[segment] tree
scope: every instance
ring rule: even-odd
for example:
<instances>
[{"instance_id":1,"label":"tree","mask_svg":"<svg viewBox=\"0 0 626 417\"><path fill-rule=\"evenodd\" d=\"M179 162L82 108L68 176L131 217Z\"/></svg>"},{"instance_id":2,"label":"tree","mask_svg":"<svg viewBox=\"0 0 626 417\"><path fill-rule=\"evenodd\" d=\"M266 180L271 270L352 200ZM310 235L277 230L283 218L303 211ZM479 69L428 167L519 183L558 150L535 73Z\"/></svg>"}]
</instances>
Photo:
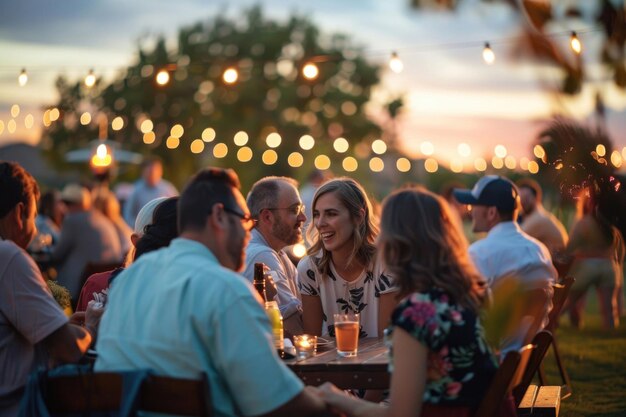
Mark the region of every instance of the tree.
<instances>
[{"instance_id":1,"label":"tree","mask_svg":"<svg viewBox=\"0 0 626 417\"><path fill-rule=\"evenodd\" d=\"M90 95L78 84L71 85L60 78L57 84L61 98L58 104L65 122L53 125L47 132L47 142L57 154L80 146L95 137L95 127L66 122L77 119L86 107L111 117L122 116L125 122L125 129L113 133L112 139L123 143L126 148L163 157L167 175L180 185L200 167L210 165L236 168L245 186L266 174L287 175L302 179L313 167L314 155L327 154L333 161L333 168L340 165L342 157L332 150L332 141L339 136L345 137L353 146L364 141L368 143L381 135L381 128L366 116L364 106L369 100L371 90L379 81L379 67L366 61L360 48L343 35L323 36L312 22L304 17L293 16L284 24L263 17L261 8L257 6L245 12L242 18L232 19L219 15L205 23L198 23L180 30L176 50L167 50L165 39L159 38L154 46L139 46L136 62L109 85L99 85ZM261 154L268 148L265 142L267 134L278 131L283 141L276 150L279 158L270 168L261 162ZM253 155L251 162L240 162L236 154L240 147L233 144L233 136L240 131L246 132ZM172 127L179 123L185 130L176 149L167 149L166 143ZM315 81L306 79L300 70L306 62L315 62L320 71ZM138 129L146 119L152 122L155 141L149 145L144 144L144 134ZM197 138L212 139L213 133L212 128L217 136L212 142L204 142L205 149L197 155L190 151L190 143ZM229 66L238 69L239 79L235 84L226 84L221 77ZM299 139L304 133L315 137L315 149L308 151L299 148ZM304 155L304 164L296 169L287 163L287 156L294 151ZM155 74L164 68L172 78L169 84L161 87L155 83ZM228 154L220 159L213 156L213 148L219 141L228 145Z\"/></svg>"}]
</instances>

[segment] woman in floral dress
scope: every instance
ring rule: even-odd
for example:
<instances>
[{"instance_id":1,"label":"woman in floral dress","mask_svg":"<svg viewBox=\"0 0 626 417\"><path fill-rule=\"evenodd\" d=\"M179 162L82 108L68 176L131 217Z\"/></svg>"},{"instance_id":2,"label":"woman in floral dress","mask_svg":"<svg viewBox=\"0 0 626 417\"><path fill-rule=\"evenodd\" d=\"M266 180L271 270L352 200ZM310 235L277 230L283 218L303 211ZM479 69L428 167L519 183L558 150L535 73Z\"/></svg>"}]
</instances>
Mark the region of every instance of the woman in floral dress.
<instances>
[{"instance_id":1,"label":"woman in floral dress","mask_svg":"<svg viewBox=\"0 0 626 417\"><path fill-rule=\"evenodd\" d=\"M315 193L312 205L312 220L309 230L309 237L313 244L309 251L310 255L303 258L298 265L298 276L299 288L302 295L304 331L309 334L334 336L333 314L353 312L360 314L360 337L374 337L381 336L386 325L397 302L397 289L391 276L384 271L382 265L376 260L374 243L378 233L377 219L372 210L372 206L363 188L353 179L344 177L330 180L323 184Z\"/></svg>"},{"instance_id":2,"label":"woman in floral dress","mask_svg":"<svg viewBox=\"0 0 626 417\"><path fill-rule=\"evenodd\" d=\"M478 285L482 280L468 258L465 238L455 225L448 206L442 198L421 188L399 190L388 197L383 208L379 248L387 268L397 279L402 299L393 312L388 334L391 342L391 371L390 403L388 407L347 396L330 384L323 385L320 392L330 405L352 417L375 416L470 416L482 399L496 371L497 361L485 341L479 319L480 298ZM509 406L500 415L515 415L515 410Z\"/></svg>"}]
</instances>

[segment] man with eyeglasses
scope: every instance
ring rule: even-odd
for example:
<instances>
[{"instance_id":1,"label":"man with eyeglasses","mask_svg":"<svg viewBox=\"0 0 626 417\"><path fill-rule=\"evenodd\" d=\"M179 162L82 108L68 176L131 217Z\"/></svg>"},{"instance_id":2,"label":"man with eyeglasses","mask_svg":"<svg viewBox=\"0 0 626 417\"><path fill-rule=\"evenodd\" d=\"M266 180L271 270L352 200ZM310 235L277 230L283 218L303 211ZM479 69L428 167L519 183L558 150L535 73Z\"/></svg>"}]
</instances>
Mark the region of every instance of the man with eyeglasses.
<instances>
[{"instance_id":1,"label":"man with eyeglasses","mask_svg":"<svg viewBox=\"0 0 626 417\"><path fill-rule=\"evenodd\" d=\"M179 201L178 220L180 237L173 240L169 247L146 254L117 277L110 290L107 309L101 323L97 349L99 355L95 365L96 370L153 369L157 374L196 379L201 371L207 374L215 416L302 416L325 414L323 401L300 381L279 358L274 348L269 320L252 285L237 273L244 265L244 250L254 223L240 190L238 177L233 170L205 169L197 174L183 191Z\"/></svg>"},{"instance_id":2,"label":"man with eyeglasses","mask_svg":"<svg viewBox=\"0 0 626 417\"><path fill-rule=\"evenodd\" d=\"M246 267L243 274L251 283L254 276L254 263L262 262L269 267L276 286L276 299L283 317L285 330L292 334L299 334L303 333L302 320L302 304L297 286L297 270L283 249L288 246L303 242L302 227L307 218L304 212L305 208L298 192L298 184L296 180L286 177L269 176L257 181L252 187L247 197L247 203L253 218L258 221L251 233L251 239L246 251Z\"/></svg>"}]
</instances>

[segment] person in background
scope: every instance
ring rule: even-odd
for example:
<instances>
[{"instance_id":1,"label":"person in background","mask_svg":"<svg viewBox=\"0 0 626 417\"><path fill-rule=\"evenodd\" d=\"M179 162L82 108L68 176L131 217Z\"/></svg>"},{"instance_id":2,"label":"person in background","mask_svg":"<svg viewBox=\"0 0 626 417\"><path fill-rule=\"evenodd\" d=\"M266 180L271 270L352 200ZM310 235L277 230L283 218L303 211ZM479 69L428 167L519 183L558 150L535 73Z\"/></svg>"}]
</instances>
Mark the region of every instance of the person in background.
<instances>
[{"instance_id":1,"label":"person in background","mask_svg":"<svg viewBox=\"0 0 626 417\"><path fill-rule=\"evenodd\" d=\"M575 277L575 281L571 288L570 293L562 312L569 312L573 327L582 328L583 322L584 298L589 289L594 285L598 294L599 303L603 326L608 329L618 328L619 324L619 297L623 290L623 270L624 246L623 239L619 230L606 221L598 211L593 190L589 188L584 188L579 195L577 203L578 219L572 228L569 242L567 246L567 253L575 258L568 275Z\"/></svg>"},{"instance_id":2,"label":"person in background","mask_svg":"<svg viewBox=\"0 0 626 417\"><path fill-rule=\"evenodd\" d=\"M59 284L69 289L74 306L81 291L83 272L88 263L107 263L122 262L123 256L116 230L110 220L98 211L93 209L91 195L87 189L77 184L69 184L62 190L61 197L68 209L62 227L60 238L51 255L51 261L59 265L57 279Z\"/></svg>"},{"instance_id":3,"label":"person in background","mask_svg":"<svg viewBox=\"0 0 626 417\"><path fill-rule=\"evenodd\" d=\"M178 192L172 184L162 178L163 172L163 166L161 160L156 157L148 157L144 159L141 167L142 171L142 178L135 183L132 192L124 204L123 212L124 218L128 225L134 225L136 217L142 207L150 201L156 198L177 196Z\"/></svg>"},{"instance_id":4,"label":"person in background","mask_svg":"<svg viewBox=\"0 0 626 417\"><path fill-rule=\"evenodd\" d=\"M304 212L305 208L300 198L297 188L297 183L294 179L285 177L266 177L254 183L247 197L247 203L252 216L257 222L251 233L251 238L246 250L246 265L243 274L251 283L254 277L254 264L258 262L264 263L272 273L273 279L277 292L277 300L284 322L284 329L292 335L302 334L302 304L297 286L298 281L296 268L283 250L287 246L302 242L302 228L306 218Z\"/></svg>"},{"instance_id":5,"label":"person in background","mask_svg":"<svg viewBox=\"0 0 626 417\"><path fill-rule=\"evenodd\" d=\"M309 334L334 336L334 324L333 315L337 313L354 312L360 314L360 337L381 337L396 303L396 288L392 276L386 272L376 256L375 240L378 233L377 218L373 213L371 204L363 188L353 179L344 177L330 180L317 189L313 201L313 219L308 231L312 244L308 256L303 257L298 266L299 286L302 297L304 331Z\"/></svg>"},{"instance_id":6,"label":"person in background","mask_svg":"<svg viewBox=\"0 0 626 417\"><path fill-rule=\"evenodd\" d=\"M396 277L402 299L394 311L388 333L390 340L390 367L391 379L389 407L348 396L327 382L319 389L323 399L348 417L375 416L411 417L452 416L458 417L471 416L485 395L497 368L497 360L485 341L479 311L481 301L475 285L481 278L467 255L467 242L454 219L451 209L442 198L422 188L411 188L393 192L383 203L379 241L379 250L388 271ZM511 400L500 411L499 416L516 416L516 410Z\"/></svg>"},{"instance_id":7,"label":"person in background","mask_svg":"<svg viewBox=\"0 0 626 417\"><path fill-rule=\"evenodd\" d=\"M526 178L517 182L520 194L520 199L523 211L523 217L520 226L523 231L543 243L549 250L553 258L561 253L565 248L568 238L566 230L562 223L551 213L544 208L542 201L543 193L540 185L536 181Z\"/></svg>"},{"instance_id":8,"label":"person in background","mask_svg":"<svg viewBox=\"0 0 626 417\"><path fill-rule=\"evenodd\" d=\"M472 190L454 189L454 196L461 203L471 205L473 232L488 232L486 237L473 243L469 248L469 255L491 289L501 284L514 283L520 290L514 301L520 304L519 322L512 325L517 334L508 334L508 341L503 341L502 350L515 349L530 341L547 323L548 314L552 307L552 287L557 277L557 271L553 265L550 253L545 245L522 231L516 221L519 210L519 190L509 179L494 175L483 176L477 183ZM499 302L497 295L494 291L494 302Z\"/></svg>"},{"instance_id":9,"label":"person in background","mask_svg":"<svg viewBox=\"0 0 626 417\"><path fill-rule=\"evenodd\" d=\"M211 391L212 404L215 416L307 416L325 414L325 404L291 372L278 356L273 344L269 319L260 303L260 297L251 284L237 272L243 269L245 258L244 250L254 223L240 189L238 177L233 170L210 168L201 171L192 178L180 197L178 216L180 236L167 247L144 255L118 276L109 293L108 305L103 317L97 344L98 358L95 364L96 371L152 368L157 374L196 379L201 371L206 373Z\"/></svg>"},{"instance_id":10,"label":"person in background","mask_svg":"<svg viewBox=\"0 0 626 417\"><path fill-rule=\"evenodd\" d=\"M86 281L81 290L80 296L75 311L85 311L90 301L95 300L102 300L106 301L106 297L110 283L121 272L144 253L167 246L178 235L177 231L176 218L178 197L167 198L163 197L151 201L143 207L137 217L134 230L131 239L133 247L124 266L108 271L91 275Z\"/></svg>"},{"instance_id":11,"label":"person in background","mask_svg":"<svg viewBox=\"0 0 626 417\"><path fill-rule=\"evenodd\" d=\"M131 237L133 230L129 227L121 216L120 205L115 195L107 189L97 193L94 199L94 208L100 212L111 221L117 233L121 248L123 254L127 254L132 246Z\"/></svg>"},{"instance_id":12,"label":"person in background","mask_svg":"<svg viewBox=\"0 0 626 417\"><path fill-rule=\"evenodd\" d=\"M36 220L36 224L39 234L49 235L51 239L50 245L52 246L58 242L60 235L60 229L66 210L65 206L61 200L60 193L56 190L50 190L43 194L40 200L39 208Z\"/></svg>"},{"instance_id":13,"label":"person in background","mask_svg":"<svg viewBox=\"0 0 626 417\"><path fill-rule=\"evenodd\" d=\"M39 191L37 184L32 176L16 163L0 161L0 249L0 376L0 417L16 415L28 376L34 370L41 366L46 367L50 364L77 362L87 349L91 340L90 334L84 329L69 323L68 319L54 299L37 266L25 250L37 232L35 224L36 208ZM88 320L88 326L95 324Z\"/></svg>"}]
</instances>

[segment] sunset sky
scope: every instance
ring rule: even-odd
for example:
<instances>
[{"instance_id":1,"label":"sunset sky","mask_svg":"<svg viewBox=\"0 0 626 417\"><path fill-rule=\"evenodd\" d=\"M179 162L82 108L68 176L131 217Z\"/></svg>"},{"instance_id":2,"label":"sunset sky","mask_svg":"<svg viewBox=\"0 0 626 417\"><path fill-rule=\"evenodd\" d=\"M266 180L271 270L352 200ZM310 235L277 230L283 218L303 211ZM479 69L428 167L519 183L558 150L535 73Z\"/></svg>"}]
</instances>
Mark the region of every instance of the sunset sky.
<instances>
[{"instance_id":1,"label":"sunset sky","mask_svg":"<svg viewBox=\"0 0 626 417\"><path fill-rule=\"evenodd\" d=\"M465 0L456 12L416 11L408 8L409 0L318 0L312 3L293 0L272 0L260 1L234 0L219 2L203 0L143 0L133 1L109 0L68 0L53 2L38 0L22 0L0 4L0 146L16 141L37 142L41 133L41 108L56 101L54 81L59 74L82 78L90 67L107 79L133 61L139 39L162 33L173 41L179 27L207 19L220 11L236 17L244 9L260 2L266 15L283 20L294 12L309 16L326 34L340 32L349 35L355 43L363 46L367 57L373 62L386 63L392 50L397 51L404 64L404 71L397 75L386 68L381 86L373 95L372 114L376 118L378 105L388 99L402 95L406 105L399 121L399 136L403 148L411 157L420 157L423 142L434 143L434 156L446 163L456 158L466 164L477 156L490 157L496 144L503 144L515 158L532 156L531 144L555 111L589 123L593 120L594 100L597 90L602 92L607 109L607 128L618 149L626 146L626 93L615 88L598 62L598 50L604 33L593 29L594 1L584 1L583 18L563 18L549 28L563 49L568 49L568 31L578 30L585 49L584 57L588 80L581 94L566 100L546 93L546 85L558 85L561 76L552 68L532 62L527 54L518 52L515 40L521 33L524 18L504 4L484 4L477 0ZM484 41L490 41L497 58L493 66L486 65L481 56ZM28 70L29 82L24 88L17 85L17 77L22 66ZM460 144L470 145L471 155L464 157L457 152ZM34 126L26 130L23 119L29 114L34 115ZM568 1L560 1L554 12L563 14ZM13 118L9 110L15 104L20 105L20 114ZM13 134L7 129L12 118L18 127Z\"/></svg>"}]
</instances>

